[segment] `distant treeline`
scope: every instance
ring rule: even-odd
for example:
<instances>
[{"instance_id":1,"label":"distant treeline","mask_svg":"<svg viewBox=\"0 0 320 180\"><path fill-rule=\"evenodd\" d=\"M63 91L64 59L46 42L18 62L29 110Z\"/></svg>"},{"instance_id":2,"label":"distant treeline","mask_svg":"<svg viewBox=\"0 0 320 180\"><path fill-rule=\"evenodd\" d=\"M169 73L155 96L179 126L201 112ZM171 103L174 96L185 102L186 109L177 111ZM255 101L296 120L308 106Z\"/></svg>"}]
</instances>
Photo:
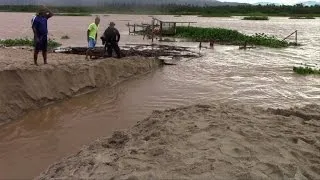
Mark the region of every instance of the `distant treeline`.
<instances>
[{"instance_id":1,"label":"distant treeline","mask_svg":"<svg viewBox=\"0 0 320 180\"><path fill-rule=\"evenodd\" d=\"M124 4L122 5L111 5L103 7L69 7L49 7L56 13L119 13L142 14L162 14L185 15L215 16L221 16L252 15L279 16L316 16L320 17L320 5L310 7L300 4L293 6L278 6L272 5L262 6L260 5L256 6L250 5L228 6L212 6L200 7L188 5L164 5L156 6L152 5L138 6L133 6ZM0 7L0 11L5 12L35 12L39 7L30 5L28 6L24 6L2 5Z\"/></svg>"},{"instance_id":2,"label":"distant treeline","mask_svg":"<svg viewBox=\"0 0 320 180\"><path fill-rule=\"evenodd\" d=\"M260 5L256 6L251 5L229 6L206 7L189 7L183 6L179 7L175 7L171 12L172 13L178 14L182 12L188 14L212 15L214 16L215 14L220 15L231 16L242 15L246 16L250 15L253 16L257 15L266 16L292 16L296 15L311 16L320 16L320 6L313 6L309 7L298 4L300 5L290 6L277 6L273 5L263 6Z\"/></svg>"}]
</instances>

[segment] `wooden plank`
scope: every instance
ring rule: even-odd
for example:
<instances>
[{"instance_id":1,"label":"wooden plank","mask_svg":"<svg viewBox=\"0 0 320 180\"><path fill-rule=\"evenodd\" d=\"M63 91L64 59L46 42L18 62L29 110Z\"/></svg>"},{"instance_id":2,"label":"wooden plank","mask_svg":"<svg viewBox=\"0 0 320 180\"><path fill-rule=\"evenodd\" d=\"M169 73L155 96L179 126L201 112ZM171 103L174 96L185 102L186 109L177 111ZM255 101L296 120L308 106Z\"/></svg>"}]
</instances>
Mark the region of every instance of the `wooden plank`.
<instances>
[{"instance_id":1,"label":"wooden plank","mask_svg":"<svg viewBox=\"0 0 320 180\"><path fill-rule=\"evenodd\" d=\"M154 29L154 24L155 20L153 18L152 23L152 29L151 27L152 33L152 42L154 42L154 31L153 33Z\"/></svg>"},{"instance_id":2,"label":"wooden plank","mask_svg":"<svg viewBox=\"0 0 320 180\"><path fill-rule=\"evenodd\" d=\"M162 27L162 22L160 22L160 41L162 41L162 36L163 32Z\"/></svg>"}]
</instances>

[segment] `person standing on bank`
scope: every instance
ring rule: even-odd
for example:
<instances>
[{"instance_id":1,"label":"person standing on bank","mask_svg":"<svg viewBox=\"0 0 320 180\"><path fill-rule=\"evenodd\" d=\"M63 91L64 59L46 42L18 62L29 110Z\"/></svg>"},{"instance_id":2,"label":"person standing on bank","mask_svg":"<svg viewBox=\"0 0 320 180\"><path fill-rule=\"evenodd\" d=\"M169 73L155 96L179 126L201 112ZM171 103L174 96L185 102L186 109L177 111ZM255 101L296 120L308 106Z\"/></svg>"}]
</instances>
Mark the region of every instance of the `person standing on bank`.
<instances>
[{"instance_id":1,"label":"person standing on bank","mask_svg":"<svg viewBox=\"0 0 320 180\"><path fill-rule=\"evenodd\" d=\"M32 27L34 35L34 44L35 48L34 53L34 64L38 66L38 65L37 61L39 52L42 51L43 58L44 60L44 64L47 64L47 58L48 34L48 28L47 23L48 19L52 17L53 15L53 13L47 8L43 6L43 8L42 6L37 14L39 14L38 15L34 17L32 23Z\"/></svg>"},{"instance_id":2,"label":"person standing on bank","mask_svg":"<svg viewBox=\"0 0 320 180\"><path fill-rule=\"evenodd\" d=\"M87 35L88 49L86 52L86 60L88 60L88 56L90 55L90 60L92 57L92 50L95 48L97 40L99 26L100 20L101 19L97 16L95 19L95 22L90 24L87 31Z\"/></svg>"},{"instance_id":3,"label":"person standing on bank","mask_svg":"<svg viewBox=\"0 0 320 180\"><path fill-rule=\"evenodd\" d=\"M104 51L104 55L107 50L108 54L108 57L112 57L112 50L114 49L117 55L117 58L121 58L120 49L118 45L118 43L120 40L120 35L119 31L115 28L115 24L114 22L110 22L109 26L105 31L103 35L103 39L105 44Z\"/></svg>"}]
</instances>

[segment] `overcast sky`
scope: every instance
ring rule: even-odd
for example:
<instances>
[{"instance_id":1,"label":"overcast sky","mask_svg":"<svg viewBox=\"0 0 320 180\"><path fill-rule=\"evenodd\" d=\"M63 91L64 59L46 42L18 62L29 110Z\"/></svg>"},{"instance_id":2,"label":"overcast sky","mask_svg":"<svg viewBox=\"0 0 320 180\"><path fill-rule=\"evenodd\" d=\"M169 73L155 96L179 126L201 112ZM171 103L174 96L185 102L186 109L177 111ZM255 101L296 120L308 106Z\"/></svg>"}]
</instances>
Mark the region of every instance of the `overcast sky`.
<instances>
[{"instance_id":1,"label":"overcast sky","mask_svg":"<svg viewBox=\"0 0 320 180\"><path fill-rule=\"evenodd\" d=\"M299 2L309 1L307 0L222 0L220 1L231 2L239 2L250 3L265 2L279 3L282 4L295 4ZM319 3L319 0L310 0L313 1L318 1Z\"/></svg>"}]
</instances>

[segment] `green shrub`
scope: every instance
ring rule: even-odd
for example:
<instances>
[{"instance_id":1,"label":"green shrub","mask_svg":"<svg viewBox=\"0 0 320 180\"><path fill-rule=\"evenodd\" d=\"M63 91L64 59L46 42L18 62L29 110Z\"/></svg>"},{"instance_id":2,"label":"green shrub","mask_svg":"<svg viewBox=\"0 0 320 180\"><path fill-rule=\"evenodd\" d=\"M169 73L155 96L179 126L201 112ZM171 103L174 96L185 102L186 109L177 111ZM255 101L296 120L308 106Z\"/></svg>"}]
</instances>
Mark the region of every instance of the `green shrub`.
<instances>
[{"instance_id":1,"label":"green shrub","mask_svg":"<svg viewBox=\"0 0 320 180\"><path fill-rule=\"evenodd\" d=\"M34 46L34 41L30 39L26 38L22 39L12 39L0 40L0 45L7 46L7 47L14 46ZM61 46L61 44L51 39L49 39L48 42L48 48L53 48Z\"/></svg>"}]
</instances>

